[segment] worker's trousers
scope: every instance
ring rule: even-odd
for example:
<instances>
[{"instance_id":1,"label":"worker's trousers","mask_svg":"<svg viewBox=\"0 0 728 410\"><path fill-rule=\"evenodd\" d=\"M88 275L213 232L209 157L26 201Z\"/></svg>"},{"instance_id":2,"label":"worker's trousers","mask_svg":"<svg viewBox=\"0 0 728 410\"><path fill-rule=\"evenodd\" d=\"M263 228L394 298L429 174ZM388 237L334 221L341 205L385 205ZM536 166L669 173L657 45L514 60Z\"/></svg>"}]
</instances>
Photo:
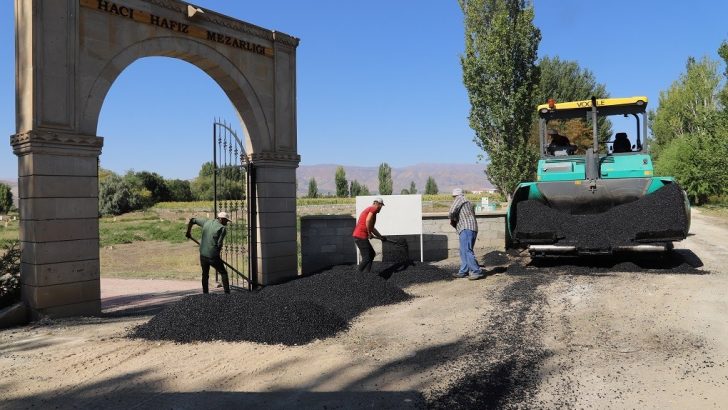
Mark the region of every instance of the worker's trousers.
<instances>
[{"instance_id":1,"label":"worker's trousers","mask_svg":"<svg viewBox=\"0 0 728 410\"><path fill-rule=\"evenodd\" d=\"M211 266L219 273L222 280L223 287L225 293L230 293L230 289L229 284L228 275L222 260L218 257L211 258L200 255L200 263L202 270L202 283L203 293L208 293L209 291L208 285L209 277L209 271Z\"/></svg>"},{"instance_id":2,"label":"worker's trousers","mask_svg":"<svg viewBox=\"0 0 728 410\"><path fill-rule=\"evenodd\" d=\"M478 232L467 229L463 229L459 234L459 251L461 262L459 273L463 274L466 273L472 273L479 274L481 271L480 267L474 255L474 247L477 237Z\"/></svg>"}]
</instances>

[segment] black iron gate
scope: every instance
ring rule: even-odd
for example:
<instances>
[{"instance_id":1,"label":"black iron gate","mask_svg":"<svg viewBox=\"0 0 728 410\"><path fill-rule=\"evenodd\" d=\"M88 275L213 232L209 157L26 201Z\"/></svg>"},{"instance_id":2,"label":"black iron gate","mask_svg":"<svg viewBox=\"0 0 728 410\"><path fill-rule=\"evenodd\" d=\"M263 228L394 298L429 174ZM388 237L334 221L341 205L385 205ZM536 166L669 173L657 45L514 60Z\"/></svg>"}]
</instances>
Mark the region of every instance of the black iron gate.
<instances>
[{"instance_id":1,"label":"black iron gate","mask_svg":"<svg viewBox=\"0 0 728 410\"><path fill-rule=\"evenodd\" d=\"M230 215L230 221L227 226L227 231L221 256L227 267L230 284L232 288L242 290L251 290L256 286L255 279L255 257L254 253L255 245L255 213L254 170L245 151L243 143L228 123L215 119L213 127L213 171L214 214L223 211Z\"/></svg>"}]
</instances>

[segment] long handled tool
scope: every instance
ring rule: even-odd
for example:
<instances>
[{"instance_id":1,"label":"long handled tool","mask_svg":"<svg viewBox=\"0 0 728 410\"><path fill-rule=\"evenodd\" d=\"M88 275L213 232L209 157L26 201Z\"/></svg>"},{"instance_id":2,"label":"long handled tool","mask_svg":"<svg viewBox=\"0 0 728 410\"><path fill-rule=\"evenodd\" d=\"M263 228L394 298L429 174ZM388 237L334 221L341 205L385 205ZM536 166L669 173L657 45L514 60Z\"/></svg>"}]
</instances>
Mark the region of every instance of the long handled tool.
<instances>
[{"instance_id":1,"label":"long handled tool","mask_svg":"<svg viewBox=\"0 0 728 410\"><path fill-rule=\"evenodd\" d=\"M390 239L386 237L381 238L377 238L384 242L390 243L396 247L400 248L400 251L397 253L402 253L402 257L400 262L405 262L409 264L414 265L411 260L409 256L409 249L407 241L404 239L400 241Z\"/></svg>"},{"instance_id":2,"label":"long handled tool","mask_svg":"<svg viewBox=\"0 0 728 410\"><path fill-rule=\"evenodd\" d=\"M245 275L244 275L238 270L221 258L220 259L224 265L231 269L232 271L236 273L240 276L244 278L245 278ZM200 244L201 243L194 238L190 236L188 236L188 239L192 240L194 242L199 246Z\"/></svg>"}]
</instances>

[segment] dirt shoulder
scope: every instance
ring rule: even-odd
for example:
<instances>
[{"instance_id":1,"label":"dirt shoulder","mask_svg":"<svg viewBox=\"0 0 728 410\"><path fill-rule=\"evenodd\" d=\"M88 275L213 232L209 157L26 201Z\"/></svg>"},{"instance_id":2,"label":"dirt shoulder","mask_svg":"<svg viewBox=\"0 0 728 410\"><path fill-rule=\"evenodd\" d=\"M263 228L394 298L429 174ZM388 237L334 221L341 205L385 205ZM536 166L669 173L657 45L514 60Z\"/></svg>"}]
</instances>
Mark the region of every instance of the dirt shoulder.
<instances>
[{"instance_id":1,"label":"dirt shoulder","mask_svg":"<svg viewBox=\"0 0 728 410\"><path fill-rule=\"evenodd\" d=\"M405 289L416 297L400 304L370 309L357 318L346 332L301 346L217 342L181 344L126 338L129 331L151 317L86 318L43 322L0 332L0 389L4 397L3 408L25 408L30 406L129 408L187 407L346 408L468 408L501 407L532 408L721 408L728 400L728 273L723 265L728 258L728 230L697 214L693 216L692 235L677 247L702 265L699 271L654 270L636 271L613 270L577 271L558 266L528 270L490 268L491 275L480 281L457 280L413 285Z\"/></svg>"}]
</instances>

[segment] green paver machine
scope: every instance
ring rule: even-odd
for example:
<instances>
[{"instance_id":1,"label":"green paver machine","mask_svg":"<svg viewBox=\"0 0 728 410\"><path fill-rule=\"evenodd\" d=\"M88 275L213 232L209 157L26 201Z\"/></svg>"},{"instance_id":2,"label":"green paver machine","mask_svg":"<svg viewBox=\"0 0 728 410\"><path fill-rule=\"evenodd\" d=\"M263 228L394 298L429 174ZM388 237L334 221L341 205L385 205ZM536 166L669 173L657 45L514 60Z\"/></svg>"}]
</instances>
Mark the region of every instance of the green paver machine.
<instances>
[{"instance_id":1,"label":"green paver machine","mask_svg":"<svg viewBox=\"0 0 728 410\"><path fill-rule=\"evenodd\" d=\"M647 97L593 99L560 103L551 100L546 104L538 106L540 150L536 181L520 183L513 194L506 218L506 249L527 249L532 256L549 256L607 254L623 251L664 251L672 248L672 242L684 239L687 235L690 222L690 211L687 197L672 177L654 177L651 157L647 152ZM591 125L592 143L582 154L577 154L577 146L553 130L554 125L581 118L586 126ZM600 140L598 126L600 117L618 116L634 120L635 126L632 142L626 133L620 131L607 140Z\"/></svg>"}]
</instances>

